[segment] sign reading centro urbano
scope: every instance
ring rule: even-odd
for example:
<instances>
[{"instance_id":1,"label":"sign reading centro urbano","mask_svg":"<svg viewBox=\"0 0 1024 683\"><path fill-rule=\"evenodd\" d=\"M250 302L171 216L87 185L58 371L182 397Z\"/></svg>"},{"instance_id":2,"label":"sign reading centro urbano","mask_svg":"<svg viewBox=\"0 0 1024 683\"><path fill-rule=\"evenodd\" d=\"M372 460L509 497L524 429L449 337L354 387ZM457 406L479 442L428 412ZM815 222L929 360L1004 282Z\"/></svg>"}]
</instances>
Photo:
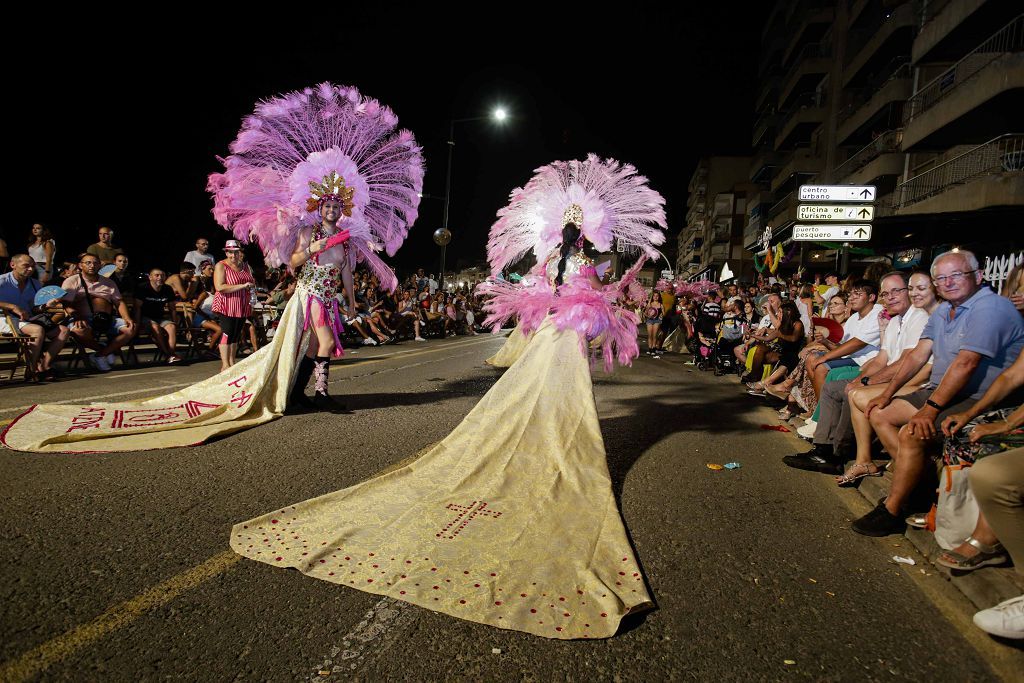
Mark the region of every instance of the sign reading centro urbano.
<instances>
[{"instance_id":1,"label":"sign reading centro urbano","mask_svg":"<svg viewBox=\"0 0 1024 683\"><path fill-rule=\"evenodd\" d=\"M873 218L874 205L868 204L799 204L797 220L804 221L863 221L870 222Z\"/></svg>"},{"instance_id":2,"label":"sign reading centro urbano","mask_svg":"<svg viewBox=\"0 0 1024 683\"><path fill-rule=\"evenodd\" d=\"M854 201L865 202L874 202L876 197L876 186L828 185L800 185L798 201L829 201L850 202Z\"/></svg>"},{"instance_id":3,"label":"sign reading centro urbano","mask_svg":"<svg viewBox=\"0 0 1024 683\"><path fill-rule=\"evenodd\" d=\"M821 223L819 224L795 224L792 229L792 239L796 241L810 240L841 241L845 242L852 241L869 241L871 236L871 224L855 224Z\"/></svg>"}]
</instances>

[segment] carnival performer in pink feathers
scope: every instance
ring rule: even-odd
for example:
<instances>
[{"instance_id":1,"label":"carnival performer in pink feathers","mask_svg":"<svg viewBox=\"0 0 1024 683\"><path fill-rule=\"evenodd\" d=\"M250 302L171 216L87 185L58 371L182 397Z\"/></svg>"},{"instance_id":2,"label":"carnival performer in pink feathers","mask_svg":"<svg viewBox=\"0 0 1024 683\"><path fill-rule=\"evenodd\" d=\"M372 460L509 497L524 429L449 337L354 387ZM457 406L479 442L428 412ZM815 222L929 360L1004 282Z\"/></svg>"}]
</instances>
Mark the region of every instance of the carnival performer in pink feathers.
<instances>
[{"instance_id":1,"label":"carnival performer in pink feathers","mask_svg":"<svg viewBox=\"0 0 1024 683\"><path fill-rule=\"evenodd\" d=\"M251 356L208 379L167 396L140 401L82 406L36 405L10 425L1 438L6 446L20 450L75 453L143 450L195 444L282 416L289 401L328 410L340 409L327 392L330 354L340 355L341 318L336 295L344 281L352 305L351 271L358 262L368 265L385 288L394 289L398 279L377 253L395 254L416 218L423 177L422 154L410 132L397 129L397 118L389 108L349 87L326 83L258 103L229 149L224 172L210 175L208 186L214 201L214 218L238 240L257 243L268 266L300 269L296 291L281 316L273 341ZM312 402L305 398L304 389L313 373L317 380Z\"/></svg>"},{"instance_id":2,"label":"carnival performer in pink feathers","mask_svg":"<svg viewBox=\"0 0 1024 683\"><path fill-rule=\"evenodd\" d=\"M533 249L541 265L525 286L492 280L491 322L513 314L535 335L521 354L452 433L407 466L346 489L283 508L234 526L230 544L240 555L278 567L295 568L312 577L404 601L467 620L557 639L602 638L614 635L624 614L650 607L651 600L618 511L609 476L593 392L588 356L592 345L607 363L628 362L638 354L636 315L616 305L621 297L637 295L630 285L637 267L620 284L602 286L584 249L587 244L609 251L615 239L627 250L648 255L663 239L663 200L631 166L591 157L584 161L559 162L543 168L514 198L492 230L489 253L495 273Z\"/></svg>"}]
</instances>

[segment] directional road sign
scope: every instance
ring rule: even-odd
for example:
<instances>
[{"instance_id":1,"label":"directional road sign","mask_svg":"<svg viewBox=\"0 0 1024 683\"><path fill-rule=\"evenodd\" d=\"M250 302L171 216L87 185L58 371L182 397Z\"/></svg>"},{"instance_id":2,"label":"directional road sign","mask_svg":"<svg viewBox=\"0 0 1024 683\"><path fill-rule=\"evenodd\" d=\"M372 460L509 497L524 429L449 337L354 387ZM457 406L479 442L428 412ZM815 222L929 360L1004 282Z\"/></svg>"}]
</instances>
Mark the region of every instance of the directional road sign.
<instances>
[{"instance_id":1,"label":"directional road sign","mask_svg":"<svg viewBox=\"0 0 1024 683\"><path fill-rule=\"evenodd\" d=\"M861 221L870 222L873 218L874 205L868 204L858 205L846 204L799 204L797 220L802 221L835 221L839 222L850 221Z\"/></svg>"},{"instance_id":2,"label":"directional road sign","mask_svg":"<svg viewBox=\"0 0 1024 683\"><path fill-rule=\"evenodd\" d=\"M876 198L876 186L828 185L800 185L798 200L802 202L807 201L874 202Z\"/></svg>"},{"instance_id":3,"label":"directional road sign","mask_svg":"<svg viewBox=\"0 0 1024 683\"><path fill-rule=\"evenodd\" d=\"M852 241L869 241L871 236L871 224L851 224L829 223L821 223L817 224L794 224L792 231L792 239L797 241L808 240L841 241L845 242Z\"/></svg>"}]
</instances>

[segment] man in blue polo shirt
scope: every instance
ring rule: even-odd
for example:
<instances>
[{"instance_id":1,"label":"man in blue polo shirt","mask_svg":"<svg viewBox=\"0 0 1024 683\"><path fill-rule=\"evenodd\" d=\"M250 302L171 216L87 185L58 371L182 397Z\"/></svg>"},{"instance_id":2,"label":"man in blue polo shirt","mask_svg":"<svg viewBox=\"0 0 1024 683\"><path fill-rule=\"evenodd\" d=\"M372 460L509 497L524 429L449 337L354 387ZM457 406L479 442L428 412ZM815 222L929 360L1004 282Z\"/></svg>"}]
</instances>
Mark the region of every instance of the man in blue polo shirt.
<instances>
[{"instance_id":1,"label":"man in blue polo shirt","mask_svg":"<svg viewBox=\"0 0 1024 683\"><path fill-rule=\"evenodd\" d=\"M865 411L880 439L896 462L896 471L889 495L871 512L854 522L853 530L864 535L879 536L903 532L902 508L924 472L926 450L940 434L938 427L947 415L963 412L983 395L998 375L1013 364L1024 346L1024 321L1009 300L982 286L982 275L975 255L967 250L942 253L932 264L931 273L938 294L946 300L932 313L915 348L907 356L885 392L867 404ZM929 381L922 390L894 398L894 394L933 357L934 361Z\"/></svg>"},{"instance_id":2,"label":"man in blue polo shirt","mask_svg":"<svg viewBox=\"0 0 1024 683\"><path fill-rule=\"evenodd\" d=\"M54 373L50 365L58 356L67 338L68 328L61 325L53 325L48 330L39 324L28 322L34 307L34 296L43 287L35 277L36 272L34 259L24 254L17 254L11 258L10 264L11 270L0 276L0 309L9 315L0 315L0 333L11 334L19 332L32 338L27 369L28 374L41 379L51 379ZM44 339L51 339L45 353L42 353Z\"/></svg>"}]
</instances>

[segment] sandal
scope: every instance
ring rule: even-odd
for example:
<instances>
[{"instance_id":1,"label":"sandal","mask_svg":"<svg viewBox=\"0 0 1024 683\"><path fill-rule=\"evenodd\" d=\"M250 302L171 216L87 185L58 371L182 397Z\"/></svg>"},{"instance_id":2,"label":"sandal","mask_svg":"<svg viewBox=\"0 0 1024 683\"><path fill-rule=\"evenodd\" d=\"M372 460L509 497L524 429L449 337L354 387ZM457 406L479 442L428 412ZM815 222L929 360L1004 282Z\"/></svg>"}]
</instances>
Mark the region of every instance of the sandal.
<instances>
[{"instance_id":1,"label":"sandal","mask_svg":"<svg viewBox=\"0 0 1024 683\"><path fill-rule=\"evenodd\" d=\"M926 529L928 525L928 513L916 513L909 516L905 519L905 523L910 527L918 529Z\"/></svg>"},{"instance_id":2,"label":"sandal","mask_svg":"<svg viewBox=\"0 0 1024 683\"><path fill-rule=\"evenodd\" d=\"M963 543L972 546L979 551L976 555L969 557L948 549L935 560L936 564L950 569L962 571L971 571L986 566L1003 564L1007 561L1008 557L1004 547L998 541L990 546L979 541L970 535ZM953 558L948 561L946 557Z\"/></svg>"},{"instance_id":3,"label":"sandal","mask_svg":"<svg viewBox=\"0 0 1024 683\"><path fill-rule=\"evenodd\" d=\"M856 482L865 477L880 477L884 473L876 467L876 471L872 472L868 470L869 465L873 465L873 463L866 464L862 463L857 463L848 468L841 477L836 477L837 485L841 487L847 487L855 485ZM863 470L859 473L856 473L858 469Z\"/></svg>"}]
</instances>

